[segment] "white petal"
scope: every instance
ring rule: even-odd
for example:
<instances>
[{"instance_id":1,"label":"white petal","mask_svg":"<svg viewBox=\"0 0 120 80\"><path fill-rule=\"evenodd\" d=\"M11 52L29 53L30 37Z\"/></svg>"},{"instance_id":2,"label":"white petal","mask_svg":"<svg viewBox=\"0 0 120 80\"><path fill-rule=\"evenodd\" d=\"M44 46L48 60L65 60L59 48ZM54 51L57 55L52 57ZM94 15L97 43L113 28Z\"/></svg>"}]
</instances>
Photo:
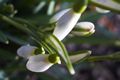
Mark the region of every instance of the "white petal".
<instances>
[{"instance_id":1,"label":"white petal","mask_svg":"<svg viewBox=\"0 0 120 80\"><path fill-rule=\"evenodd\" d=\"M45 54L38 54L40 55L31 56L28 61L26 65L27 69L28 69L33 72L43 72L50 68L53 64L49 62L48 61L47 59L49 55Z\"/></svg>"},{"instance_id":2,"label":"white petal","mask_svg":"<svg viewBox=\"0 0 120 80\"><path fill-rule=\"evenodd\" d=\"M50 19L50 23L53 23L59 20L60 18L61 17L67 12L71 9L65 9L57 13Z\"/></svg>"},{"instance_id":3,"label":"white petal","mask_svg":"<svg viewBox=\"0 0 120 80\"><path fill-rule=\"evenodd\" d=\"M77 23L75 27L78 28L85 30L90 30L95 28L94 24L90 22L80 22L78 23Z\"/></svg>"},{"instance_id":4,"label":"white petal","mask_svg":"<svg viewBox=\"0 0 120 80\"><path fill-rule=\"evenodd\" d=\"M21 46L17 51L17 54L22 57L24 58L28 58L34 53L37 48L38 47L27 45L23 45L25 46Z\"/></svg>"},{"instance_id":5,"label":"white petal","mask_svg":"<svg viewBox=\"0 0 120 80\"><path fill-rule=\"evenodd\" d=\"M96 7L96 11L100 13L109 13L110 11L111 10L107 10L100 8Z\"/></svg>"},{"instance_id":6,"label":"white petal","mask_svg":"<svg viewBox=\"0 0 120 80\"><path fill-rule=\"evenodd\" d=\"M70 57L71 62L73 63L78 61L91 54L91 51L88 51L88 52L80 54L78 54L71 56Z\"/></svg>"},{"instance_id":7,"label":"white petal","mask_svg":"<svg viewBox=\"0 0 120 80\"><path fill-rule=\"evenodd\" d=\"M82 14L75 13L72 9L70 10L66 13L57 21L56 26L53 33L59 40L63 40L69 33L73 28L79 19L81 15Z\"/></svg>"}]
</instances>

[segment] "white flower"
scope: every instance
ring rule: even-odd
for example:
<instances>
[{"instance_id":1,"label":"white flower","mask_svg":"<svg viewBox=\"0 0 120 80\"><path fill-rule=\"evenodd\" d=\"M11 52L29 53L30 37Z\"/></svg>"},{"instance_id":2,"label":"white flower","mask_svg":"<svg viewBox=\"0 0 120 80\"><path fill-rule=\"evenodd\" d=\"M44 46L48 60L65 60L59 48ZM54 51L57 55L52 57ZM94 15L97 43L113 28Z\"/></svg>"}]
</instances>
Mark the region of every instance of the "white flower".
<instances>
[{"instance_id":1,"label":"white flower","mask_svg":"<svg viewBox=\"0 0 120 80\"><path fill-rule=\"evenodd\" d=\"M27 45L25 45L21 47L17 50L17 54L22 57L28 59L28 61L26 65L27 69L31 70L29 71L38 72L43 72L50 68L52 65L57 64L55 63L61 64L60 58L55 54L41 54L35 55L35 51L37 48L38 47Z\"/></svg>"},{"instance_id":2,"label":"white flower","mask_svg":"<svg viewBox=\"0 0 120 80\"><path fill-rule=\"evenodd\" d=\"M62 15L58 20L56 23L56 26L53 32L53 33L59 40L63 40L69 33L74 27L77 22L79 19L81 15L81 13L76 13L72 10L74 9L69 9L69 10L64 13L64 15L62 12L61 16Z\"/></svg>"},{"instance_id":3,"label":"white flower","mask_svg":"<svg viewBox=\"0 0 120 80\"><path fill-rule=\"evenodd\" d=\"M34 54L35 50L36 48L37 50L37 47L28 45L23 45L25 46L20 47L17 52L18 52L18 55L22 57L29 59L28 60L26 65L27 69L33 72L43 72L49 69L52 65L57 64L55 63L61 64L61 61L59 56L55 54L40 54L36 55ZM71 56L70 57L71 62L73 63L78 61L82 59L86 56L92 53L89 51L86 52L82 53L84 54L79 54ZM74 75L74 70L73 73ZM35 55L32 55L33 54Z\"/></svg>"},{"instance_id":4,"label":"white flower","mask_svg":"<svg viewBox=\"0 0 120 80\"><path fill-rule=\"evenodd\" d=\"M43 72L47 70L53 65L57 63L60 64L61 62L59 57L55 54L50 54L52 55L48 54L38 54L40 55L35 55L30 57L26 65L27 69L31 70L29 71L38 72Z\"/></svg>"},{"instance_id":5,"label":"white flower","mask_svg":"<svg viewBox=\"0 0 120 80\"><path fill-rule=\"evenodd\" d=\"M27 59L34 54L34 53L37 48L38 47L32 46L31 47L28 43L28 45L21 46L17 51L17 54L22 57L24 58L28 58Z\"/></svg>"},{"instance_id":6,"label":"white flower","mask_svg":"<svg viewBox=\"0 0 120 80\"><path fill-rule=\"evenodd\" d=\"M72 31L73 34L82 36L89 35L93 34L95 31L95 27L93 23L89 22L80 22L76 24L75 29L76 30Z\"/></svg>"},{"instance_id":7,"label":"white flower","mask_svg":"<svg viewBox=\"0 0 120 80\"><path fill-rule=\"evenodd\" d=\"M110 11L111 10L107 10L97 7L96 6L96 11L99 13L109 13Z\"/></svg>"}]
</instances>

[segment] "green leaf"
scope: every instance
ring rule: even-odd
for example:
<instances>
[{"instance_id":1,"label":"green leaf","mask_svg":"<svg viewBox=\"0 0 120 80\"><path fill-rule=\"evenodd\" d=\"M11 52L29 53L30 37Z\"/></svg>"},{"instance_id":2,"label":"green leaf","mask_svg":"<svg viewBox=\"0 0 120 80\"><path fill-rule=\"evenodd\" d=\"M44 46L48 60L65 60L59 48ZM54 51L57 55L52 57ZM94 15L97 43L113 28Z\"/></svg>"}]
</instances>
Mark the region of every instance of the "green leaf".
<instances>
[{"instance_id":1,"label":"green leaf","mask_svg":"<svg viewBox=\"0 0 120 80\"><path fill-rule=\"evenodd\" d=\"M8 34L6 35L9 40L15 42L13 43L21 44L19 45L27 44L28 43L26 38L22 38L21 36L17 37L19 36L15 36L9 35Z\"/></svg>"},{"instance_id":2,"label":"green leaf","mask_svg":"<svg viewBox=\"0 0 120 80\"><path fill-rule=\"evenodd\" d=\"M1 31L0 32L0 42L2 42L6 44L10 43L9 42L5 34Z\"/></svg>"},{"instance_id":3,"label":"green leaf","mask_svg":"<svg viewBox=\"0 0 120 80\"><path fill-rule=\"evenodd\" d=\"M0 49L0 60L13 60L16 55L9 51L5 49Z\"/></svg>"},{"instance_id":4,"label":"green leaf","mask_svg":"<svg viewBox=\"0 0 120 80\"><path fill-rule=\"evenodd\" d=\"M52 43L56 46L53 48L57 49L58 54L60 55L66 64L67 67L70 73L73 74L75 73L74 69L71 62L67 51L63 43L57 39L54 35L52 35L48 38L51 40L51 44Z\"/></svg>"},{"instance_id":5,"label":"green leaf","mask_svg":"<svg viewBox=\"0 0 120 80\"><path fill-rule=\"evenodd\" d=\"M120 13L120 4L112 0L91 0L91 4L92 3L98 7L100 7L104 9L110 10L114 12Z\"/></svg>"},{"instance_id":6,"label":"green leaf","mask_svg":"<svg viewBox=\"0 0 120 80\"><path fill-rule=\"evenodd\" d=\"M120 0L112 0L118 3L120 3Z\"/></svg>"},{"instance_id":7,"label":"green leaf","mask_svg":"<svg viewBox=\"0 0 120 80\"><path fill-rule=\"evenodd\" d=\"M27 33L29 33L29 31L26 25L21 24L16 21L11 19L11 18L4 15L0 14L0 19L6 22L6 23L10 24L19 29Z\"/></svg>"}]
</instances>

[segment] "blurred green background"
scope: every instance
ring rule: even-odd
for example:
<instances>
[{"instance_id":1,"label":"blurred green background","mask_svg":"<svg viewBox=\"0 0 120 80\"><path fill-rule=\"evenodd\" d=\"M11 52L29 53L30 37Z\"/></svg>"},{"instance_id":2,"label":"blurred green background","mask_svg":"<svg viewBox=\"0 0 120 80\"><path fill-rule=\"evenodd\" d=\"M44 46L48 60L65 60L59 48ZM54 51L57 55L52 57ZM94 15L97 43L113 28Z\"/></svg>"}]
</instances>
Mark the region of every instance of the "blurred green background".
<instances>
[{"instance_id":1,"label":"blurred green background","mask_svg":"<svg viewBox=\"0 0 120 80\"><path fill-rule=\"evenodd\" d=\"M54 67L52 67L47 71L43 73L34 73L27 70L25 66L26 62L24 59L17 56L16 52L19 47L24 44L33 43L30 36L24 32L1 20L0 21L0 80L120 80L120 62L118 61L109 61L109 60L93 62L83 62L75 64L74 65L76 72L76 74L72 76L69 74L64 65L54 65ZM104 55L116 53L120 53L120 34L120 15L116 13L112 12L105 14L101 14L95 11L94 7L96 7L93 5L89 5L87 9L84 13L79 21L90 21L94 23L95 25L96 33L91 36L86 37L76 36L71 36L71 34L66 37L63 41L69 53L70 52L82 50L91 50L93 55L99 56ZM25 19L31 23L37 26L41 27L44 25L48 24L50 18L56 13L61 10L68 8L72 6L74 2L74 0L0 0L0 14L1 14L14 18L21 19Z\"/></svg>"}]
</instances>

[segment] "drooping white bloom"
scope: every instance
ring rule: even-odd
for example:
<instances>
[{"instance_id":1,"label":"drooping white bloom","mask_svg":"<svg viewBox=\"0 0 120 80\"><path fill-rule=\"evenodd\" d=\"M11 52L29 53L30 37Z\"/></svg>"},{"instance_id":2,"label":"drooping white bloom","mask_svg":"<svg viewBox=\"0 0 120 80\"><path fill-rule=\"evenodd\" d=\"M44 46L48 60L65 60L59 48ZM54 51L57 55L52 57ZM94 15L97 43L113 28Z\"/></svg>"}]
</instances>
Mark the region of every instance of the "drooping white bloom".
<instances>
[{"instance_id":1,"label":"drooping white bloom","mask_svg":"<svg viewBox=\"0 0 120 80\"><path fill-rule=\"evenodd\" d=\"M68 11L63 15L60 17L56 24L56 26L53 32L53 33L59 40L63 40L70 32L73 28L79 19L81 15L81 13L76 13L72 10L74 9L69 9L69 11Z\"/></svg>"},{"instance_id":2,"label":"drooping white bloom","mask_svg":"<svg viewBox=\"0 0 120 80\"><path fill-rule=\"evenodd\" d=\"M110 11L111 10L107 10L97 7L96 6L96 11L99 13L109 13Z\"/></svg>"},{"instance_id":3,"label":"drooping white bloom","mask_svg":"<svg viewBox=\"0 0 120 80\"><path fill-rule=\"evenodd\" d=\"M35 55L30 57L26 65L27 69L34 72L43 72L50 68L53 64L54 63L50 63L48 60L48 56L50 55L46 54L38 54L40 55Z\"/></svg>"},{"instance_id":4,"label":"drooping white bloom","mask_svg":"<svg viewBox=\"0 0 120 80\"><path fill-rule=\"evenodd\" d=\"M89 22L80 22L76 24L75 27L77 29L72 32L73 34L82 36L86 35L90 35L94 33L95 31L95 27L93 23Z\"/></svg>"},{"instance_id":5,"label":"drooping white bloom","mask_svg":"<svg viewBox=\"0 0 120 80\"><path fill-rule=\"evenodd\" d=\"M57 13L50 19L50 23L53 23L59 20L60 18L61 17L67 12L71 9L65 9Z\"/></svg>"},{"instance_id":6,"label":"drooping white bloom","mask_svg":"<svg viewBox=\"0 0 120 80\"><path fill-rule=\"evenodd\" d=\"M34 54L34 53L37 48L38 47L32 46L28 44L28 45L21 46L17 51L17 54L22 57L24 58L28 58L27 59Z\"/></svg>"},{"instance_id":7,"label":"drooping white bloom","mask_svg":"<svg viewBox=\"0 0 120 80\"><path fill-rule=\"evenodd\" d=\"M38 47L27 45L25 45L21 47L17 50L17 54L22 57L28 59L26 66L28 70L29 68L30 71L37 72L43 72L50 68L52 65L57 64L55 63L61 64L60 57L59 57L55 54L50 54L52 55L48 54L41 54L35 55L35 51L37 48Z\"/></svg>"}]
</instances>

